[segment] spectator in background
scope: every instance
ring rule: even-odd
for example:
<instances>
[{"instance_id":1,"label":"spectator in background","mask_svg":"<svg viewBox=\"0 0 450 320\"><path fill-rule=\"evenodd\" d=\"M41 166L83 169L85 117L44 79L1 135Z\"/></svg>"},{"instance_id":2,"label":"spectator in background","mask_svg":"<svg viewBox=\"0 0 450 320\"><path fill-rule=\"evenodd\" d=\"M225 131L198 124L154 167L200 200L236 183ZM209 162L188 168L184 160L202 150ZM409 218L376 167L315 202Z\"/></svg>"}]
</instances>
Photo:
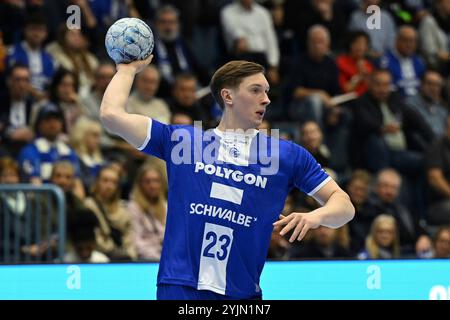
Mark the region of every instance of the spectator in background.
<instances>
[{"instance_id":1,"label":"spectator in background","mask_svg":"<svg viewBox=\"0 0 450 320\"><path fill-rule=\"evenodd\" d=\"M82 201L86 194L80 194L78 190L75 188L76 184L76 170L71 162L67 161L58 161L53 164L50 180L49 182L56 185L62 189L66 196L66 209L70 210L79 208L83 207ZM70 214L67 215L70 217Z\"/></svg>"},{"instance_id":2,"label":"spectator in background","mask_svg":"<svg viewBox=\"0 0 450 320\"><path fill-rule=\"evenodd\" d=\"M42 99L46 97L46 90L53 77L54 71L54 63L52 57L44 50L43 45L47 35L47 28L45 18L41 13L35 13L27 16L24 27L24 41L21 42L12 47L7 56L7 65L10 67L17 63L27 65L31 73L31 84L30 93L38 100Z\"/></svg>"},{"instance_id":3,"label":"spectator in background","mask_svg":"<svg viewBox=\"0 0 450 320\"><path fill-rule=\"evenodd\" d=\"M374 5L379 6L382 0L362 0L360 10L357 10L352 13L348 27L349 30L353 31L357 30L367 32L370 38L370 42L371 48L368 54L373 58L380 58L386 51L394 48L395 37L396 33L396 26L391 14L382 8L380 12L380 28L373 28L369 29L367 26L368 18L374 13L366 11L368 7Z\"/></svg>"},{"instance_id":4,"label":"spectator in background","mask_svg":"<svg viewBox=\"0 0 450 320\"><path fill-rule=\"evenodd\" d=\"M172 124L187 125L192 125L194 121L190 116L184 113L174 113L172 115L170 123Z\"/></svg>"},{"instance_id":5,"label":"spectator in background","mask_svg":"<svg viewBox=\"0 0 450 320\"><path fill-rule=\"evenodd\" d=\"M371 74L369 85L369 92L356 100L353 107L354 119L353 150L355 154L353 158L362 157L361 161L363 166L373 172L388 167L392 167L407 175L414 177L418 175L423 168L423 153L427 143L433 140L434 136L432 131L416 112L406 106L402 98L390 91L392 77L388 70L376 70Z\"/></svg>"},{"instance_id":6,"label":"spectator in background","mask_svg":"<svg viewBox=\"0 0 450 320\"><path fill-rule=\"evenodd\" d=\"M259 63L268 68L267 73L267 78L270 84L276 85L279 81L279 72L280 54L274 27L270 14L267 9L252 0L238 0L224 7L221 12L221 22L225 41L229 52L233 59L254 61Z\"/></svg>"},{"instance_id":7,"label":"spectator in background","mask_svg":"<svg viewBox=\"0 0 450 320\"><path fill-rule=\"evenodd\" d=\"M427 176L430 188L429 197L429 208L427 216L428 223L433 225L450 224L450 116L447 116L446 121L446 130L445 135L433 143L428 150L426 158Z\"/></svg>"},{"instance_id":8,"label":"spectator in background","mask_svg":"<svg viewBox=\"0 0 450 320\"><path fill-rule=\"evenodd\" d=\"M330 35L326 28L319 25L314 25L308 31L308 51L306 55L301 56L297 65L292 71L291 79L290 83L293 88L293 101L290 107L290 114L293 119L301 121L313 120L320 124L323 124L323 117L326 110L330 110L336 107L331 100L331 97L339 92L338 74L338 70L334 60L330 55Z\"/></svg>"},{"instance_id":9,"label":"spectator in background","mask_svg":"<svg viewBox=\"0 0 450 320\"><path fill-rule=\"evenodd\" d=\"M168 104L163 99L155 97L155 95L158 90L160 82L160 74L158 69L153 65L149 65L136 76L135 85L135 89L129 98L127 105L127 110L129 113L142 114L165 124L169 124L171 115Z\"/></svg>"},{"instance_id":10,"label":"spectator in background","mask_svg":"<svg viewBox=\"0 0 450 320\"><path fill-rule=\"evenodd\" d=\"M424 73L421 85L421 89L419 93L406 99L406 103L419 114L433 132L436 137L440 137L445 134L446 120L448 112L444 104L442 97L442 90L444 85L442 76L436 71L429 70Z\"/></svg>"},{"instance_id":11,"label":"spectator in background","mask_svg":"<svg viewBox=\"0 0 450 320\"><path fill-rule=\"evenodd\" d=\"M367 33L362 31L354 31L349 34L346 46L346 53L337 57L336 61L339 71L339 82L340 88L344 93L355 92L360 96L364 94L368 89L368 85L369 79L368 75L372 72L374 68L371 62L366 57L369 47L370 39Z\"/></svg>"},{"instance_id":12,"label":"spectator in background","mask_svg":"<svg viewBox=\"0 0 450 320\"><path fill-rule=\"evenodd\" d=\"M365 240L373 218L367 210L367 206L372 177L366 170L356 169L352 174L346 186L346 190L356 210L355 218L349 223L349 231L352 244L351 243L352 248L356 253L363 249Z\"/></svg>"},{"instance_id":13,"label":"spectator in background","mask_svg":"<svg viewBox=\"0 0 450 320\"><path fill-rule=\"evenodd\" d=\"M95 79L90 91L80 94L80 100L81 104L84 109L82 113L92 119L100 122L99 110L100 108L101 100L106 89L106 88L113 77L115 73L115 65L109 62L101 62L97 68L95 72Z\"/></svg>"},{"instance_id":14,"label":"spectator in background","mask_svg":"<svg viewBox=\"0 0 450 320\"><path fill-rule=\"evenodd\" d=\"M155 38L154 59L154 63L159 69L161 73L161 83L157 95L159 97L165 98L169 97L171 93L171 89L176 77L180 73L192 73L198 76L202 85L207 85L209 82L209 76L207 71L201 67L188 45L182 37L180 32L179 11L174 7L170 5L164 5L158 9L156 15L154 33Z\"/></svg>"},{"instance_id":15,"label":"spectator in background","mask_svg":"<svg viewBox=\"0 0 450 320\"><path fill-rule=\"evenodd\" d=\"M358 254L358 259L362 260L389 259L396 259L400 258L400 246L401 242L399 238L396 220L393 216L385 214L379 214L374 220L371 226L369 235L367 236L364 250Z\"/></svg>"},{"instance_id":16,"label":"spectator in background","mask_svg":"<svg viewBox=\"0 0 450 320\"><path fill-rule=\"evenodd\" d=\"M76 218L73 222L72 230L69 234L70 245L64 258L64 263L107 263L111 261L106 255L96 250L96 243L95 228L98 228L98 220L93 211L85 208L78 210L75 214Z\"/></svg>"},{"instance_id":17,"label":"spectator in background","mask_svg":"<svg viewBox=\"0 0 450 320\"><path fill-rule=\"evenodd\" d=\"M19 161L21 168L26 175L30 178L30 182L37 185L48 182L51 176L53 164L58 161L65 160L71 162L75 169L76 174L75 187L77 194L84 195L84 189L81 181L79 178L79 161L73 149L61 139L61 135L63 127L64 117L60 109L50 103L43 106L39 111L35 125L37 136L34 141L23 148L19 156Z\"/></svg>"},{"instance_id":18,"label":"spectator in background","mask_svg":"<svg viewBox=\"0 0 450 320\"><path fill-rule=\"evenodd\" d=\"M307 258L316 259L325 259L350 258L352 255L349 250L348 235L347 238L343 243L342 240L339 236L339 233L349 231L344 227L337 229L332 229L324 226L320 226L316 229L312 230L311 240L300 246L293 246L289 253L290 259L303 259Z\"/></svg>"},{"instance_id":19,"label":"spectator in background","mask_svg":"<svg viewBox=\"0 0 450 320\"><path fill-rule=\"evenodd\" d=\"M448 76L449 72L450 53L449 46L450 42L449 38L450 34L450 0L435 0L430 14L424 17L419 27L419 32L421 45L421 49L428 63L432 67L442 71L445 76Z\"/></svg>"},{"instance_id":20,"label":"spectator in background","mask_svg":"<svg viewBox=\"0 0 450 320\"><path fill-rule=\"evenodd\" d=\"M20 41L21 31L25 18L25 10L24 1L12 0L8 0L0 2L0 29L3 33L3 37L5 45L11 45L19 41Z\"/></svg>"},{"instance_id":21,"label":"spectator in background","mask_svg":"<svg viewBox=\"0 0 450 320\"><path fill-rule=\"evenodd\" d=\"M34 134L32 127L32 113L34 100L30 94L30 70L24 65L19 64L12 66L9 70L7 80L7 86L8 90L6 95L0 97L0 141L8 150L13 157L16 157L24 146L32 141Z\"/></svg>"},{"instance_id":22,"label":"spectator in background","mask_svg":"<svg viewBox=\"0 0 450 320\"><path fill-rule=\"evenodd\" d=\"M96 229L96 234L97 250L107 255L112 261L123 260L130 260L135 258L135 251L131 239L131 219L127 211L125 201L120 200L120 190L119 186L120 176L118 171L112 167L102 167L92 188L91 196L84 201L85 206L93 211L99 220L99 228Z\"/></svg>"},{"instance_id":23,"label":"spectator in background","mask_svg":"<svg viewBox=\"0 0 450 320\"><path fill-rule=\"evenodd\" d=\"M323 135L322 131L317 123L313 121L306 121L301 127L300 145L310 152L322 167L328 167L329 165L331 155L329 150L327 146L323 142Z\"/></svg>"},{"instance_id":24,"label":"spectator in background","mask_svg":"<svg viewBox=\"0 0 450 320\"><path fill-rule=\"evenodd\" d=\"M396 39L395 49L389 50L380 58L379 64L381 68L390 70L393 80L393 84L398 91L404 96L412 96L418 93L420 83L425 71L425 64L421 57L416 53L417 49L417 32L412 26L404 25L399 28Z\"/></svg>"},{"instance_id":25,"label":"spectator in background","mask_svg":"<svg viewBox=\"0 0 450 320\"><path fill-rule=\"evenodd\" d=\"M79 81L78 93L84 95L89 91L94 81L94 73L98 65L98 59L93 54L88 51L88 41L82 33L80 29L68 29L65 24L60 26L57 41L51 43L47 46L47 50L53 58L58 67L71 71L75 74Z\"/></svg>"},{"instance_id":26,"label":"spectator in background","mask_svg":"<svg viewBox=\"0 0 450 320\"><path fill-rule=\"evenodd\" d=\"M132 191L130 197L130 201L128 205L128 210L131 215L132 227L132 240L139 259L158 261L160 260L165 226L167 207L167 202L166 198L167 186L160 168L154 165L148 164L144 164L137 173Z\"/></svg>"},{"instance_id":27,"label":"spectator in background","mask_svg":"<svg viewBox=\"0 0 450 320\"><path fill-rule=\"evenodd\" d=\"M100 123L85 117L81 117L76 123L71 134L71 144L77 155L80 161L80 165L81 179L86 190L89 190L90 186L92 186L102 166L104 166L106 162L103 156L100 146L100 142L102 130Z\"/></svg>"},{"instance_id":28,"label":"spectator in background","mask_svg":"<svg viewBox=\"0 0 450 320\"><path fill-rule=\"evenodd\" d=\"M196 95L197 80L195 76L191 74L180 74L176 76L172 92L172 98L167 100L172 114L179 113L185 113L195 121L202 121L206 123L209 121L208 112L208 105L204 105L209 100L205 99L199 100Z\"/></svg>"},{"instance_id":29,"label":"spectator in background","mask_svg":"<svg viewBox=\"0 0 450 320\"><path fill-rule=\"evenodd\" d=\"M435 234L433 241L433 258L440 259L449 259L450 257L450 228L447 224L447 226L443 226L439 227Z\"/></svg>"},{"instance_id":30,"label":"spectator in background","mask_svg":"<svg viewBox=\"0 0 450 320\"><path fill-rule=\"evenodd\" d=\"M368 219L366 221L371 223L379 214L387 214L393 216L397 222L398 226L398 232L400 239L402 254L411 255L414 253L414 248L421 252L428 250L431 246L431 240L423 229L417 216L409 211L407 207L400 201L399 197L402 180L400 175L394 170L390 169L385 169L378 172L374 193L369 196L366 209ZM371 216L372 221L369 220Z\"/></svg>"}]
</instances>

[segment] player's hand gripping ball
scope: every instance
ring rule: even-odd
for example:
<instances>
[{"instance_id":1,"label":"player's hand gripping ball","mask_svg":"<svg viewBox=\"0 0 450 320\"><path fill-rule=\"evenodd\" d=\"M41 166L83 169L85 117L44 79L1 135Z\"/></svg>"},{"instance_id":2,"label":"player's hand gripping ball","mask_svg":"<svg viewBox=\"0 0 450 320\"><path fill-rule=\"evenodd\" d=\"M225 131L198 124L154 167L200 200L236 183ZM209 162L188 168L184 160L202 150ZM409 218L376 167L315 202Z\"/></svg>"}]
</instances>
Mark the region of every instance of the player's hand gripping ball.
<instances>
[{"instance_id":1,"label":"player's hand gripping ball","mask_svg":"<svg viewBox=\"0 0 450 320\"><path fill-rule=\"evenodd\" d=\"M108 30L105 39L105 45L109 56L114 60L116 64L125 63L129 63L136 60L144 60L152 53L154 46L154 39L152 31L148 25L140 19L134 18L123 18L115 22Z\"/></svg>"}]
</instances>

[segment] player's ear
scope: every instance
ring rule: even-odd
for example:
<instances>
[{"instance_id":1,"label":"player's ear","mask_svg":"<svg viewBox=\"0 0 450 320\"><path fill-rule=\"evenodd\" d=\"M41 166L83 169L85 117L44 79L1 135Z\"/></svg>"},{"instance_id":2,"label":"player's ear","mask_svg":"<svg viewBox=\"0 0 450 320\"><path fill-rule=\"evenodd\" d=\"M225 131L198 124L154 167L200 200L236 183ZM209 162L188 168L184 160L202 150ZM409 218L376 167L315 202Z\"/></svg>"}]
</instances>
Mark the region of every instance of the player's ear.
<instances>
[{"instance_id":1,"label":"player's ear","mask_svg":"<svg viewBox=\"0 0 450 320\"><path fill-rule=\"evenodd\" d=\"M232 99L233 99L232 95L232 91L229 89L225 89L225 88L220 91L220 93L222 98L224 102L224 104L231 105L232 103Z\"/></svg>"}]
</instances>

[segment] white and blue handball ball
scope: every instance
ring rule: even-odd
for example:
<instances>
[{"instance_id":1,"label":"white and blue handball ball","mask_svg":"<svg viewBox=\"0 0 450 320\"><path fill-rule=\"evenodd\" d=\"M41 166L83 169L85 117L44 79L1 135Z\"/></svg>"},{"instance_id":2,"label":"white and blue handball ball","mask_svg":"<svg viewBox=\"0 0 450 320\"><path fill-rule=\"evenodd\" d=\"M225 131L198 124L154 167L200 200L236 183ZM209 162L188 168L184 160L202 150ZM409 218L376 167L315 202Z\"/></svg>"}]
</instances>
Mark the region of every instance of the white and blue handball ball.
<instances>
[{"instance_id":1,"label":"white and blue handball ball","mask_svg":"<svg viewBox=\"0 0 450 320\"><path fill-rule=\"evenodd\" d=\"M105 44L108 55L114 60L116 64L125 63L129 63L133 61L146 59L152 52L154 47L154 39L152 31L148 25L140 19L134 18L122 18L114 23L108 30L105 39Z\"/></svg>"}]
</instances>

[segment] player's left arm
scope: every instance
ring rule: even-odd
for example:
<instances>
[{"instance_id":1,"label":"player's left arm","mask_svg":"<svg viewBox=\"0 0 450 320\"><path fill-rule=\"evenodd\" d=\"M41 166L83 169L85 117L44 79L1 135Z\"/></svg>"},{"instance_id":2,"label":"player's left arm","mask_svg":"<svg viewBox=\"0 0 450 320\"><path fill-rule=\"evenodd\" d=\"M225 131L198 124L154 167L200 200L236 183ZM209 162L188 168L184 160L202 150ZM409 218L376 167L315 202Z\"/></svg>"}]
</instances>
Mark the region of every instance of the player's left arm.
<instances>
[{"instance_id":1,"label":"player's left arm","mask_svg":"<svg viewBox=\"0 0 450 320\"><path fill-rule=\"evenodd\" d=\"M299 242L305 236L308 230L315 229L321 225L332 228L338 228L350 221L354 217L355 209L350 200L349 196L337 184L334 180L330 179L325 185L314 194L312 196L323 206L313 211L306 213L294 212L278 221L274 223L275 227L285 226L284 227L279 234L284 235L291 230L295 229L288 241L293 242L296 238Z\"/></svg>"}]
</instances>

